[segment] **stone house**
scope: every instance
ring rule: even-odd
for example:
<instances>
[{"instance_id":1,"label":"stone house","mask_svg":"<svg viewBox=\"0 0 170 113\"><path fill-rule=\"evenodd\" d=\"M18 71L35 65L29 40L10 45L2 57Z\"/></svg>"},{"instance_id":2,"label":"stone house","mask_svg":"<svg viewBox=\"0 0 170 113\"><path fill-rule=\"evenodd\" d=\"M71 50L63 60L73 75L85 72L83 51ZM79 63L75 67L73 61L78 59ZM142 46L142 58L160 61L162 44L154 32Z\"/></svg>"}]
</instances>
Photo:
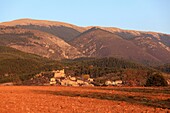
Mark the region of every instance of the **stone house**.
<instances>
[{"instance_id":1,"label":"stone house","mask_svg":"<svg viewBox=\"0 0 170 113\"><path fill-rule=\"evenodd\" d=\"M54 78L60 78L65 77L65 72L63 68L62 70L52 71L54 74Z\"/></svg>"}]
</instances>

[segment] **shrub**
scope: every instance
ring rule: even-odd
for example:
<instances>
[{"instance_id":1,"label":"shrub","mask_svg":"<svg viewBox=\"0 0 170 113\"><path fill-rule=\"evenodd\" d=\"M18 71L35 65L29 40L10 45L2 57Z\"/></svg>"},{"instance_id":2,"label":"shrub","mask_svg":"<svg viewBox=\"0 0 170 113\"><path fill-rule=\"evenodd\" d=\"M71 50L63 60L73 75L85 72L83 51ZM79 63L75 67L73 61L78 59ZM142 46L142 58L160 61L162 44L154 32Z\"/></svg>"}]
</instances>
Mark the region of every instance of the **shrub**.
<instances>
[{"instance_id":1,"label":"shrub","mask_svg":"<svg viewBox=\"0 0 170 113\"><path fill-rule=\"evenodd\" d=\"M146 86L167 86L168 84L164 77L163 78L162 74L158 73L154 73L150 74L146 82Z\"/></svg>"},{"instance_id":2,"label":"shrub","mask_svg":"<svg viewBox=\"0 0 170 113\"><path fill-rule=\"evenodd\" d=\"M83 80L88 80L90 77L90 75L88 74L83 74L82 77Z\"/></svg>"}]
</instances>

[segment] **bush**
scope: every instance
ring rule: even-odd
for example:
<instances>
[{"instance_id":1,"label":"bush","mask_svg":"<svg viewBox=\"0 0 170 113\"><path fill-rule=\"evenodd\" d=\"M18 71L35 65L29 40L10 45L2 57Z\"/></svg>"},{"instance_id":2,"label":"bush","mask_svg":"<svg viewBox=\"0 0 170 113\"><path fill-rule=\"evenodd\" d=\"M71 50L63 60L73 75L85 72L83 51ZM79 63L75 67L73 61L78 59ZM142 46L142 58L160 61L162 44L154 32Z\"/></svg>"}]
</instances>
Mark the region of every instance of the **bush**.
<instances>
[{"instance_id":1,"label":"bush","mask_svg":"<svg viewBox=\"0 0 170 113\"><path fill-rule=\"evenodd\" d=\"M148 78L146 82L146 86L167 86L168 84L164 77L163 78L162 74L158 73L152 73Z\"/></svg>"},{"instance_id":2,"label":"bush","mask_svg":"<svg viewBox=\"0 0 170 113\"><path fill-rule=\"evenodd\" d=\"M90 75L88 74L83 74L82 77L83 80L88 80L90 77Z\"/></svg>"}]
</instances>

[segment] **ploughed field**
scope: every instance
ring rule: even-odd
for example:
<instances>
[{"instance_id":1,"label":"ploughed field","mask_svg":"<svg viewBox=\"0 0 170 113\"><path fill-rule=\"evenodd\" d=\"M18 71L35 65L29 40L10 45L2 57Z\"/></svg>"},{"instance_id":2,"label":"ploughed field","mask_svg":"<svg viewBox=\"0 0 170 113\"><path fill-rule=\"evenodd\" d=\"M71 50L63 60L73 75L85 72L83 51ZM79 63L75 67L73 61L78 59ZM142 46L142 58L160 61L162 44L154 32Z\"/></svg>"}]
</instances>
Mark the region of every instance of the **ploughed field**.
<instances>
[{"instance_id":1,"label":"ploughed field","mask_svg":"<svg viewBox=\"0 0 170 113\"><path fill-rule=\"evenodd\" d=\"M162 87L155 88L151 87L146 88L142 87L74 87L52 86L0 86L0 101L1 99L0 107L0 113L142 113L170 113L170 87L166 87L162 88Z\"/></svg>"}]
</instances>

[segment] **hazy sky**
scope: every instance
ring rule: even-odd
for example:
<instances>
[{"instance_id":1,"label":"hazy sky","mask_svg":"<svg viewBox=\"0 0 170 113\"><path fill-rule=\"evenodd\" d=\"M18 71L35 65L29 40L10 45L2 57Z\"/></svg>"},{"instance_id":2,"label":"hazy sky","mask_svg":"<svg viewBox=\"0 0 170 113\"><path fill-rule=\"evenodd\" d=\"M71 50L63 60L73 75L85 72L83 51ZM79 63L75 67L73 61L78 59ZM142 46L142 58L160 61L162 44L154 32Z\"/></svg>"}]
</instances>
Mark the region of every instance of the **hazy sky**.
<instances>
[{"instance_id":1,"label":"hazy sky","mask_svg":"<svg viewBox=\"0 0 170 113\"><path fill-rule=\"evenodd\" d=\"M51 20L66 22L81 26L95 26L93 25L102 26L109 26L127 29L141 30L148 31L155 31L162 32L170 34L170 0L0 0L0 22L8 21L17 19L22 18L27 18Z\"/></svg>"}]
</instances>

